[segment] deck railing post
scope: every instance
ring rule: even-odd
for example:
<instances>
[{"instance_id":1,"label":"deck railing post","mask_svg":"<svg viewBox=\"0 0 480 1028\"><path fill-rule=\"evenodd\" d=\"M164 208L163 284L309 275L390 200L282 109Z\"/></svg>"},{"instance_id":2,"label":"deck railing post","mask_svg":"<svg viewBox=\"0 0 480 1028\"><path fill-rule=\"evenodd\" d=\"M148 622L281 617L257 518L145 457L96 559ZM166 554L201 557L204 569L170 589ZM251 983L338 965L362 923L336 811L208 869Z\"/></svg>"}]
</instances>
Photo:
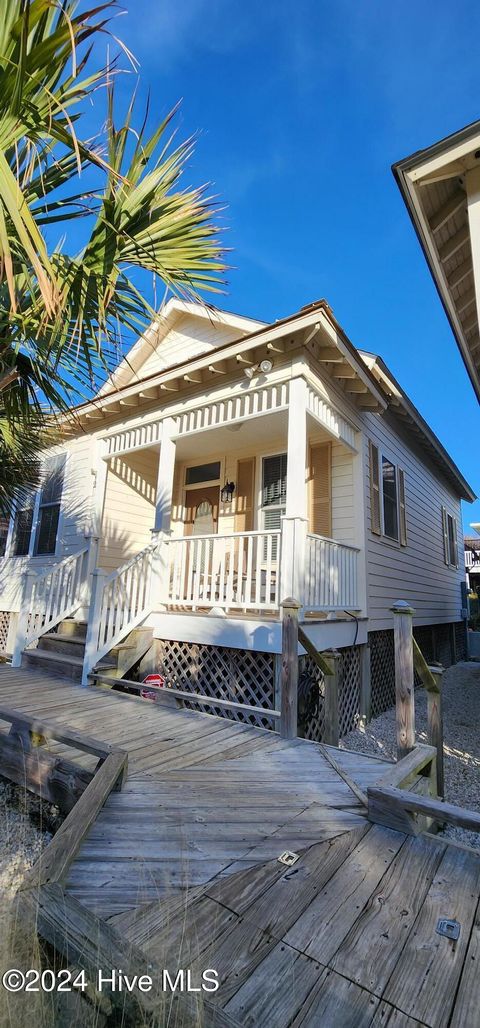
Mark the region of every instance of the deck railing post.
<instances>
[{"instance_id":1,"label":"deck railing post","mask_svg":"<svg viewBox=\"0 0 480 1028\"><path fill-rule=\"evenodd\" d=\"M371 661L370 646L368 642L360 646L360 687L359 710L360 717L364 723L368 723L371 719Z\"/></svg>"},{"instance_id":2,"label":"deck railing post","mask_svg":"<svg viewBox=\"0 0 480 1028\"><path fill-rule=\"evenodd\" d=\"M22 654L27 642L28 626L28 621L31 611L30 609L32 596L33 584L36 577L36 573L30 570L25 572L22 593L20 609L17 621L15 643L12 658L12 667L20 667L22 660Z\"/></svg>"},{"instance_id":3,"label":"deck railing post","mask_svg":"<svg viewBox=\"0 0 480 1028\"><path fill-rule=\"evenodd\" d=\"M429 666L429 669L435 680L436 690L427 688L427 743L437 749L436 769L436 791L438 796L444 798L444 766L443 733L442 688L442 677L445 669L440 666Z\"/></svg>"},{"instance_id":4,"label":"deck railing post","mask_svg":"<svg viewBox=\"0 0 480 1028\"><path fill-rule=\"evenodd\" d=\"M104 592L104 582L106 575L101 569L95 568L92 573L92 580L85 647L85 651L81 686L88 686L88 678L91 671L95 664L99 647L98 631Z\"/></svg>"},{"instance_id":5,"label":"deck railing post","mask_svg":"<svg viewBox=\"0 0 480 1028\"><path fill-rule=\"evenodd\" d=\"M401 759L408 754L415 744L415 712L414 689L413 634L413 621L414 609L405 601L397 601L391 609L394 617L395 684L396 696L396 726L397 760Z\"/></svg>"},{"instance_id":6,"label":"deck railing post","mask_svg":"<svg viewBox=\"0 0 480 1028\"><path fill-rule=\"evenodd\" d=\"M281 602L282 628L282 656L281 679L281 705L280 734L282 738L288 739L296 738L298 725L298 624L300 605L295 599L290 597Z\"/></svg>"},{"instance_id":7,"label":"deck railing post","mask_svg":"<svg viewBox=\"0 0 480 1028\"><path fill-rule=\"evenodd\" d=\"M323 655L329 663L332 669L332 674L324 676L324 687L325 691L324 708L324 717L323 742L338 748L340 735L339 700L341 669L341 654L336 650L331 650L323 653Z\"/></svg>"}]
</instances>

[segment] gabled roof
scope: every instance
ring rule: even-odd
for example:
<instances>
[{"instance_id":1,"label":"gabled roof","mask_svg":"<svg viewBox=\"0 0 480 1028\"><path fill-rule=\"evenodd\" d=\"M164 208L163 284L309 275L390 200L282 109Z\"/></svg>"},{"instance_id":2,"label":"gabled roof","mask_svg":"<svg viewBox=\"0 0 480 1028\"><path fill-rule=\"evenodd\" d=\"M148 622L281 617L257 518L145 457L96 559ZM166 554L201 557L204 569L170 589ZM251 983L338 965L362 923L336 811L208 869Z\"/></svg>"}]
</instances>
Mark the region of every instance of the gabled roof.
<instances>
[{"instance_id":1,"label":"gabled roof","mask_svg":"<svg viewBox=\"0 0 480 1028\"><path fill-rule=\"evenodd\" d=\"M480 289L480 120L432 145L394 164L392 170L405 202L466 367L477 396L480 401L480 346L479 323Z\"/></svg>"},{"instance_id":2,"label":"gabled roof","mask_svg":"<svg viewBox=\"0 0 480 1028\"><path fill-rule=\"evenodd\" d=\"M215 307L180 300L172 297L158 314L158 318L133 345L97 393L100 397L138 381L142 378L141 369L154 353L161 353L162 344L168 335L186 315L199 320L199 322L209 322L212 328L227 330L232 340L241 338L255 330L261 328L266 323L221 310ZM219 333L218 346L225 342L225 331ZM215 344L207 349L215 349Z\"/></svg>"}]
</instances>

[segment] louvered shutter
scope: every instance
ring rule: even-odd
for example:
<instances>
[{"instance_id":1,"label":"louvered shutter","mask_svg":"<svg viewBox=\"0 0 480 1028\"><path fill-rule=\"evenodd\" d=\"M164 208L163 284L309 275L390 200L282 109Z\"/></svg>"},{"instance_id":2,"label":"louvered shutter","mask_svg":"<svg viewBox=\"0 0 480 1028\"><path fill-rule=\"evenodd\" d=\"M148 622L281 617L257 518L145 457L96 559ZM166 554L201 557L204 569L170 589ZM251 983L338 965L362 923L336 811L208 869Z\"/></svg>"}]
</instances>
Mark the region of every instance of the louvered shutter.
<instances>
[{"instance_id":1,"label":"louvered shutter","mask_svg":"<svg viewBox=\"0 0 480 1028\"><path fill-rule=\"evenodd\" d=\"M246 459L238 460L237 465L236 497L235 520L235 532L245 532L254 530L254 491L255 469L255 457Z\"/></svg>"},{"instance_id":2,"label":"louvered shutter","mask_svg":"<svg viewBox=\"0 0 480 1028\"><path fill-rule=\"evenodd\" d=\"M398 471L399 499L399 517L400 539L400 543L403 547L407 545L407 534L406 511L405 484L405 474L403 470L399 468Z\"/></svg>"},{"instance_id":3,"label":"louvered shutter","mask_svg":"<svg viewBox=\"0 0 480 1028\"><path fill-rule=\"evenodd\" d=\"M373 444L369 439L369 455L370 477L371 522L371 529L374 534L381 535L380 500L379 467L379 452L378 447Z\"/></svg>"},{"instance_id":4,"label":"louvered shutter","mask_svg":"<svg viewBox=\"0 0 480 1028\"><path fill-rule=\"evenodd\" d=\"M310 515L310 530L314 534L330 538L332 533L331 490L331 444L328 442L310 446L309 475Z\"/></svg>"},{"instance_id":5,"label":"louvered shutter","mask_svg":"<svg viewBox=\"0 0 480 1028\"><path fill-rule=\"evenodd\" d=\"M457 519L452 516L453 541L454 548L453 561L455 568L458 568L458 548L457 525Z\"/></svg>"},{"instance_id":6,"label":"louvered shutter","mask_svg":"<svg viewBox=\"0 0 480 1028\"><path fill-rule=\"evenodd\" d=\"M448 526L448 521L446 508L442 506L441 510L442 512L443 545L444 547L444 561L447 566L450 562L449 557L449 549Z\"/></svg>"}]
</instances>

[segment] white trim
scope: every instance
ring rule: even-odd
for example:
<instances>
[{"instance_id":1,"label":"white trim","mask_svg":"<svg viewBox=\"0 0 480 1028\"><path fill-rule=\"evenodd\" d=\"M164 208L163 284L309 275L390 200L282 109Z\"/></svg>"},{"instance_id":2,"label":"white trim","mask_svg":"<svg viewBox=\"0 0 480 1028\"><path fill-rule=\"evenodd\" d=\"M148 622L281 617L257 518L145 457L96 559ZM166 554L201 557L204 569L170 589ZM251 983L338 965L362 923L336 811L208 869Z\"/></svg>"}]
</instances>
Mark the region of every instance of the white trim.
<instances>
[{"instance_id":1,"label":"white trim","mask_svg":"<svg viewBox=\"0 0 480 1028\"><path fill-rule=\"evenodd\" d=\"M179 614L167 612L154 612L146 620L144 624L154 629L154 638L170 641L186 642L278 654L282 652L280 620L274 621L259 619L217 617L213 615L189 614ZM354 620L325 620L315 622L309 620L304 627L310 639L320 650L352 646L355 638L356 625ZM357 646L367 641L367 622L363 619L358 619ZM298 655L304 655L304 650L299 644Z\"/></svg>"}]
</instances>

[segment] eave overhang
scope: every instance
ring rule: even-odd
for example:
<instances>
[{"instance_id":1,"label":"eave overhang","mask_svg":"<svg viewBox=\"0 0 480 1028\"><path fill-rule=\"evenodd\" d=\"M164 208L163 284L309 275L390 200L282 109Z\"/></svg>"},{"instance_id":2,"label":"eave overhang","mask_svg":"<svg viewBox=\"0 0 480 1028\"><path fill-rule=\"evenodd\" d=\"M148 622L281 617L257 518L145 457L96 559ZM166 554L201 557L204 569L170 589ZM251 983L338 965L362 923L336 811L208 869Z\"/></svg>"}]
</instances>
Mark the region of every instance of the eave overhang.
<instances>
[{"instance_id":1,"label":"eave overhang","mask_svg":"<svg viewBox=\"0 0 480 1028\"><path fill-rule=\"evenodd\" d=\"M480 120L445 139L394 164L392 170L403 197L477 397L480 401L480 345L479 322L480 298Z\"/></svg>"}]
</instances>

